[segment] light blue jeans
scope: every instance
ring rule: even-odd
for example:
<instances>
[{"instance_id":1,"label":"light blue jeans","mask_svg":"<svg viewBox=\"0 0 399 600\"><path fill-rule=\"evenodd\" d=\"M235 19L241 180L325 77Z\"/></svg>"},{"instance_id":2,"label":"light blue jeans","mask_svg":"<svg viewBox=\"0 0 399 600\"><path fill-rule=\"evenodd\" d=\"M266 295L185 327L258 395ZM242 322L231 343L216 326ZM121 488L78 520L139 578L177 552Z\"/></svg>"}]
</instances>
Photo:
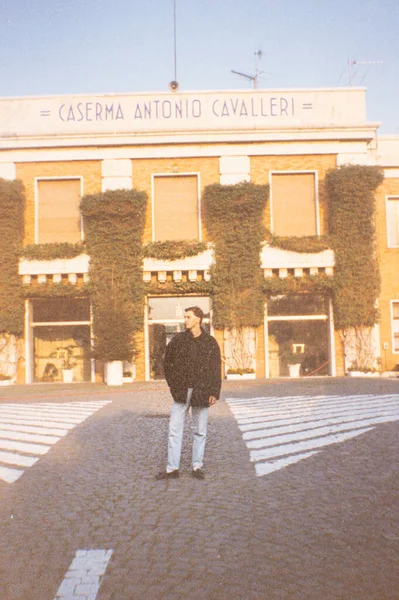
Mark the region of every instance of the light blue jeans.
<instances>
[{"instance_id":1,"label":"light blue jeans","mask_svg":"<svg viewBox=\"0 0 399 600\"><path fill-rule=\"evenodd\" d=\"M199 407L191 405L192 388L189 388L187 396L186 404L174 402L172 408L169 426L168 451L168 458L167 473L179 469L185 418L190 408L191 407L194 429L194 434L192 454L192 463L193 469L202 468L205 448L209 407Z\"/></svg>"}]
</instances>

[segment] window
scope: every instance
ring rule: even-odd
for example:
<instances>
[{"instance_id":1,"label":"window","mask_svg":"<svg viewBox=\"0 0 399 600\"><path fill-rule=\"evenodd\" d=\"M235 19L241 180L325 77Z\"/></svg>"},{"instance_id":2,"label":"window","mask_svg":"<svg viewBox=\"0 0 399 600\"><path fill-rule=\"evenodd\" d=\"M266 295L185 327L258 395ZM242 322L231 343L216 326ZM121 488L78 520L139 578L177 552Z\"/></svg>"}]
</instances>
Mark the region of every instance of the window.
<instances>
[{"instance_id":1,"label":"window","mask_svg":"<svg viewBox=\"0 0 399 600\"><path fill-rule=\"evenodd\" d=\"M88 300L85 298L59 297L61 298L45 298L32 300L32 320L37 324L41 323L56 322L78 322L83 321L90 322L90 305Z\"/></svg>"},{"instance_id":2,"label":"window","mask_svg":"<svg viewBox=\"0 0 399 600\"><path fill-rule=\"evenodd\" d=\"M80 211L81 189L81 178L74 178L72 179L41 179L37 180L36 235L36 243L66 242L75 243L81 241L82 237L82 220Z\"/></svg>"},{"instance_id":3,"label":"window","mask_svg":"<svg viewBox=\"0 0 399 600\"><path fill-rule=\"evenodd\" d=\"M154 241L176 240L187 239L200 239L199 220L198 179L196 175L186 175L182 176L154 176L153 203L153 235Z\"/></svg>"},{"instance_id":4,"label":"window","mask_svg":"<svg viewBox=\"0 0 399 600\"><path fill-rule=\"evenodd\" d=\"M399 247L399 197L388 197L386 203L387 211L387 231L388 247Z\"/></svg>"},{"instance_id":5,"label":"window","mask_svg":"<svg viewBox=\"0 0 399 600\"><path fill-rule=\"evenodd\" d=\"M399 300L392 300L391 303L391 322L392 340L392 344L393 352L399 353Z\"/></svg>"},{"instance_id":6,"label":"window","mask_svg":"<svg viewBox=\"0 0 399 600\"><path fill-rule=\"evenodd\" d=\"M74 381L91 381L91 328L90 305L88 298L68 298L59 298L33 299L29 301L30 306L33 355L33 381L54 382L63 380L63 369L72 367Z\"/></svg>"},{"instance_id":7,"label":"window","mask_svg":"<svg viewBox=\"0 0 399 600\"><path fill-rule=\"evenodd\" d=\"M317 208L317 203L315 179L315 173L272 173L271 178L271 227L274 234L280 236L304 236L319 235L319 230Z\"/></svg>"},{"instance_id":8,"label":"window","mask_svg":"<svg viewBox=\"0 0 399 600\"><path fill-rule=\"evenodd\" d=\"M296 376L300 375L315 376L327 375L329 371L329 343L328 305L324 297L311 294L303 294L299 295L280 295L269 298L267 305L268 365L268 372L270 377ZM291 370L291 365L300 363L300 367Z\"/></svg>"}]
</instances>

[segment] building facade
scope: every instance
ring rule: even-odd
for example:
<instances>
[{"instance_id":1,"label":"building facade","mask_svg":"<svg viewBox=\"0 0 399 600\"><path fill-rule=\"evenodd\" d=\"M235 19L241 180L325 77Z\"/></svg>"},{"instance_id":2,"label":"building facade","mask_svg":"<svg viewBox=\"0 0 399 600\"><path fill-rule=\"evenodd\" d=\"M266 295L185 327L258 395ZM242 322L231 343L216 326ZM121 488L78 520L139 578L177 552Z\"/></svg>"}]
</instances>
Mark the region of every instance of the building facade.
<instances>
[{"instance_id":1,"label":"building facade","mask_svg":"<svg viewBox=\"0 0 399 600\"><path fill-rule=\"evenodd\" d=\"M203 194L213 184L233 185L245 182L269 186L269 196L263 216L265 229L275 238L323 238L331 232L325 174L344 165L380 166L385 177L376 192L376 249L381 279L381 291L378 299L379 323L373 328L371 343L375 368L390 372L399 361L399 137L378 135L379 124L367 121L364 88L336 89L234 91L0 99L0 178L21 181L25 189L24 245L58 249L56 255L23 253L18 264L25 304L25 322L21 337L4 334L0 355L0 372L19 382L60 381L62 368L70 361L75 381L102 381L104 364L91 358L93 313L90 295L83 291L90 282L90 256L84 249L74 257L63 256L59 246L85 244L85 222L80 210L81 197L110 190L133 189L147 192L147 202L143 243L185 241L204 243L193 256L144 257L142 276L146 286L143 326L136 336L136 356L123 369L138 380L163 379L162 358L166 343L184 326L184 309L195 304L202 307L206 316L204 324L217 337L224 359L224 374L252 373L257 377L344 375L354 362L350 345L335 329L332 295L324 292L278 293L265 296L263 322L258 327L242 327L239 343L242 360L237 359L237 340L229 329L214 329L211 268L215 260L214 248L205 224ZM335 257L333 248L305 252L285 249L265 239L260 255L260 266L265 281L300 280L319 276L334 279ZM181 282L191 282L190 293L182 292Z\"/></svg>"}]
</instances>

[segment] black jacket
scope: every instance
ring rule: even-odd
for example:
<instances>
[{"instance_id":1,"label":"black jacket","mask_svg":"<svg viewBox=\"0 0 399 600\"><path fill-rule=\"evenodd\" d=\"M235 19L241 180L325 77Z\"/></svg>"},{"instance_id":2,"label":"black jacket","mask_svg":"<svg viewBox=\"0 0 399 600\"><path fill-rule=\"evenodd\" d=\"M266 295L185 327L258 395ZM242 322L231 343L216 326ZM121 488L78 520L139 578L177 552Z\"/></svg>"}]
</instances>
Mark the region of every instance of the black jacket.
<instances>
[{"instance_id":1,"label":"black jacket","mask_svg":"<svg viewBox=\"0 0 399 600\"><path fill-rule=\"evenodd\" d=\"M221 386L221 359L219 346L214 338L203 330L198 338L194 339L189 330L176 335L167 346L164 361L164 368L165 376L173 398L176 402L185 403L187 399L188 381L191 371L190 359L193 354L191 344L197 344L196 361L196 379L191 400L192 406L209 406L209 396L219 398Z\"/></svg>"}]
</instances>

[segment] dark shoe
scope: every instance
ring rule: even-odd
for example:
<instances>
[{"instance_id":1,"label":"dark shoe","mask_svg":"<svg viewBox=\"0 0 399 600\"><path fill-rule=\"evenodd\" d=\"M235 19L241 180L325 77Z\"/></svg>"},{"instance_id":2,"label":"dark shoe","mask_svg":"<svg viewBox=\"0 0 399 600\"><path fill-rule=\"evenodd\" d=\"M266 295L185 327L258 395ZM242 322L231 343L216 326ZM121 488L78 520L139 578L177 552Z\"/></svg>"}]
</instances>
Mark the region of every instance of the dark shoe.
<instances>
[{"instance_id":1,"label":"dark shoe","mask_svg":"<svg viewBox=\"0 0 399 600\"><path fill-rule=\"evenodd\" d=\"M175 470L170 472L164 471L162 471L155 476L156 481L157 480L170 479L174 479L179 477L179 470Z\"/></svg>"},{"instance_id":2,"label":"dark shoe","mask_svg":"<svg viewBox=\"0 0 399 600\"><path fill-rule=\"evenodd\" d=\"M192 471L192 476L197 479L201 480L205 479L205 475L204 471L200 468L199 468Z\"/></svg>"}]
</instances>

